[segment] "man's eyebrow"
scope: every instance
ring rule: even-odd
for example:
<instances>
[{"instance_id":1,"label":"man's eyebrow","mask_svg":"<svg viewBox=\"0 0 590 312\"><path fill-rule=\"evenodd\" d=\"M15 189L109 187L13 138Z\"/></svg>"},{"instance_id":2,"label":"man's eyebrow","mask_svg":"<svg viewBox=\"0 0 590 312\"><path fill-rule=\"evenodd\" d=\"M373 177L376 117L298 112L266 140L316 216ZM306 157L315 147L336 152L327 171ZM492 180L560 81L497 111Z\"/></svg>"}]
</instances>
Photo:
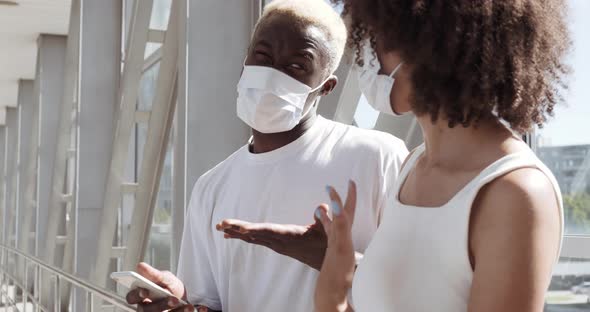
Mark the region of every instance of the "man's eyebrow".
<instances>
[{"instance_id":1,"label":"man's eyebrow","mask_svg":"<svg viewBox=\"0 0 590 312\"><path fill-rule=\"evenodd\" d=\"M319 41L313 38L307 37L309 38L305 38L304 41L305 45L318 50L321 45Z\"/></svg>"},{"instance_id":2,"label":"man's eyebrow","mask_svg":"<svg viewBox=\"0 0 590 312\"><path fill-rule=\"evenodd\" d=\"M256 46L260 45L265 47L270 48L272 47L270 43L264 40L259 40L261 41L257 41L255 45Z\"/></svg>"}]
</instances>

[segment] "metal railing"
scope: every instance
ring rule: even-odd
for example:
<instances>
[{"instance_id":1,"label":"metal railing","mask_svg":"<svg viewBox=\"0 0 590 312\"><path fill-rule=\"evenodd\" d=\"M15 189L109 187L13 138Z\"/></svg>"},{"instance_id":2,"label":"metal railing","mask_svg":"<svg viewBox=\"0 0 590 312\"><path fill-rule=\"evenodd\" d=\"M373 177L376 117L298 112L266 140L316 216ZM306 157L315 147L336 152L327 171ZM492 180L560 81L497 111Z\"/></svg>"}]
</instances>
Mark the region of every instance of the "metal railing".
<instances>
[{"instance_id":1,"label":"metal railing","mask_svg":"<svg viewBox=\"0 0 590 312\"><path fill-rule=\"evenodd\" d=\"M134 307L127 304L122 298L108 290L96 286L73 275L51 266L36 258L16 249L0 244L0 301L5 305L0 305L0 309L12 308L12 311L34 311L38 312L79 311L69 302L62 302L61 290L65 283L82 290L85 297L84 311L135 311ZM48 278L52 286L52 299L50 303L42 302L42 285L44 278ZM95 300L101 300L108 305L97 305ZM23 264L17 268L23 268L21 273L16 269L19 262ZM14 289L12 297L9 292L10 286ZM17 306L22 302L22 308ZM32 310L27 308L32 306Z\"/></svg>"}]
</instances>

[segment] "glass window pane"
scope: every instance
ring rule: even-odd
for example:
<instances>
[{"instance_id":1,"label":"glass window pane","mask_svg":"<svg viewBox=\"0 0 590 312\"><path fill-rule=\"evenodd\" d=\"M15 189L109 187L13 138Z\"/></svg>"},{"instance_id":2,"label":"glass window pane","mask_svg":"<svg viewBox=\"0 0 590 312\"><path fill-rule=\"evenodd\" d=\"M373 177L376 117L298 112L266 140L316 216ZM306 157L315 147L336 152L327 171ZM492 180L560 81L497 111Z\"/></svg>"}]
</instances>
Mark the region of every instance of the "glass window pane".
<instances>
[{"instance_id":1,"label":"glass window pane","mask_svg":"<svg viewBox=\"0 0 590 312\"><path fill-rule=\"evenodd\" d=\"M146 45L146 47L144 55L144 59L146 59L152 55L156 50L162 46L162 44L158 43L147 42Z\"/></svg>"},{"instance_id":2,"label":"glass window pane","mask_svg":"<svg viewBox=\"0 0 590 312\"><path fill-rule=\"evenodd\" d=\"M171 142L167 148L166 156L161 175L158 195L152 221L152 225L150 231L150 236L145 257L146 261L159 269L171 270L172 225L172 194L173 150Z\"/></svg>"},{"instance_id":3,"label":"glass window pane","mask_svg":"<svg viewBox=\"0 0 590 312\"><path fill-rule=\"evenodd\" d=\"M570 25L572 31L574 48L570 59L570 63L574 70L566 100L567 105L558 107L555 112L556 118L550 121L546 127L540 130L537 140L538 147L537 151L539 156L552 171L559 182L564 198L566 234L590 234L590 136L588 136L590 125L587 120L590 115L590 106L587 101L590 96L590 62L587 61L587 57L590 53L590 36L587 35L587 31L590 27L590 19L585 17L584 12L590 11L590 2L585 0L570 0L571 14L572 21Z\"/></svg>"},{"instance_id":4,"label":"glass window pane","mask_svg":"<svg viewBox=\"0 0 590 312\"><path fill-rule=\"evenodd\" d=\"M167 147L166 158L162 169L157 200L154 209L152 224L150 231L148 244L144 260L159 269L167 270L171 270L171 255L172 237L171 233L172 189L172 137ZM144 73L141 79L137 109L140 111L151 111L157 86L160 63L158 62ZM137 137L136 144L137 148L136 171L139 176L143 159L144 149L146 143L148 128L148 123L137 123Z\"/></svg>"},{"instance_id":5,"label":"glass window pane","mask_svg":"<svg viewBox=\"0 0 590 312\"><path fill-rule=\"evenodd\" d=\"M357 109L355 113L354 120L357 126L361 128L369 129L373 129L376 123L379 116L379 112L372 108L368 103L363 94L359 101Z\"/></svg>"},{"instance_id":6,"label":"glass window pane","mask_svg":"<svg viewBox=\"0 0 590 312\"><path fill-rule=\"evenodd\" d=\"M168 25L169 17L171 9L171 0L155 0L153 4L153 8L150 23L150 29L166 30Z\"/></svg>"},{"instance_id":7,"label":"glass window pane","mask_svg":"<svg viewBox=\"0 0 590 312\"><path fill-rule=\"evenodd\" d=\"M143 111L147 111L151 110L153 100L154 100L160 64L160 61L146 71L142 76L140 83L140 87L138 101L138 110Z\"/></svg>"}]
</instances>

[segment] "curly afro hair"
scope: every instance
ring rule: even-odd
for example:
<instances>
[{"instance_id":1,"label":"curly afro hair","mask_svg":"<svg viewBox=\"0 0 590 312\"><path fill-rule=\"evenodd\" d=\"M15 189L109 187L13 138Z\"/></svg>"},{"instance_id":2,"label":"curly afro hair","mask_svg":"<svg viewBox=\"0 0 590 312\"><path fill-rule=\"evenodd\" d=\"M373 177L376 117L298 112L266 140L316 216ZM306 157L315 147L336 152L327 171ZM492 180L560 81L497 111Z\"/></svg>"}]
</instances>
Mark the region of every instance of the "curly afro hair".
<instances>
[{"instance_id":1,"label":"curly afro hair","mask_svg":"<svg viewBox=\"0 0 590 312\"><path fill-rule=\"evenodd\" d=\"M357 64L363 66L362 47L367 38L374 48L377 38L386 51L397 51L411 70L411 78L413 87L411 104L414 112L419 115L429 114L434 122L443 115L450 128L459 125L467 127L491 116L496 116L508 122L513 130L522 133L528 131L535 125L541 127L553 113L554 106L563 101L562 93L567 87L567 75L570 71L564 60L571 44L566 21L568 8L564 0L480 0L476 1L422 0L331 0L338 4L344 4L344 14L349 22L349 45L355 52Z\"/></svg>"}]
</instances>

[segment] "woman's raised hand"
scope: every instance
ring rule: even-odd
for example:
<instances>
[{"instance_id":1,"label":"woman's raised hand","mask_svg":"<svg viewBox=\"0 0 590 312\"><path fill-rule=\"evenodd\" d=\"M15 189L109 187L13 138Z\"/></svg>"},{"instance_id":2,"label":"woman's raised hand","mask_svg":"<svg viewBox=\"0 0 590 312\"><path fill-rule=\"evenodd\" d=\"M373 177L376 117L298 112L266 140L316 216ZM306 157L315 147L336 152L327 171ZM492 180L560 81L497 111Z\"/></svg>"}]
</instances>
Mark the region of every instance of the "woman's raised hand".
<instances>
[{"instance_id":1,"label":"woman's raised hand","mask_svg":"<svg viewBox=\"0 0 590 312\"><path fill-rule=\"evenodd\" d=\"M320 219L328 237L328 246L324 260L317 283L315 293L315 312L351 311L347 299L348 291L352 286L352 282L355 269L355 258L351 232L356 208L356 184L350 180L346 201L343 203L337 191L328 185L327 190L331 200L330 206L322 205L316 212L316 217ZM328 207L332 214L331 220L328 214Z\"/></svg>"}]
</instances>

